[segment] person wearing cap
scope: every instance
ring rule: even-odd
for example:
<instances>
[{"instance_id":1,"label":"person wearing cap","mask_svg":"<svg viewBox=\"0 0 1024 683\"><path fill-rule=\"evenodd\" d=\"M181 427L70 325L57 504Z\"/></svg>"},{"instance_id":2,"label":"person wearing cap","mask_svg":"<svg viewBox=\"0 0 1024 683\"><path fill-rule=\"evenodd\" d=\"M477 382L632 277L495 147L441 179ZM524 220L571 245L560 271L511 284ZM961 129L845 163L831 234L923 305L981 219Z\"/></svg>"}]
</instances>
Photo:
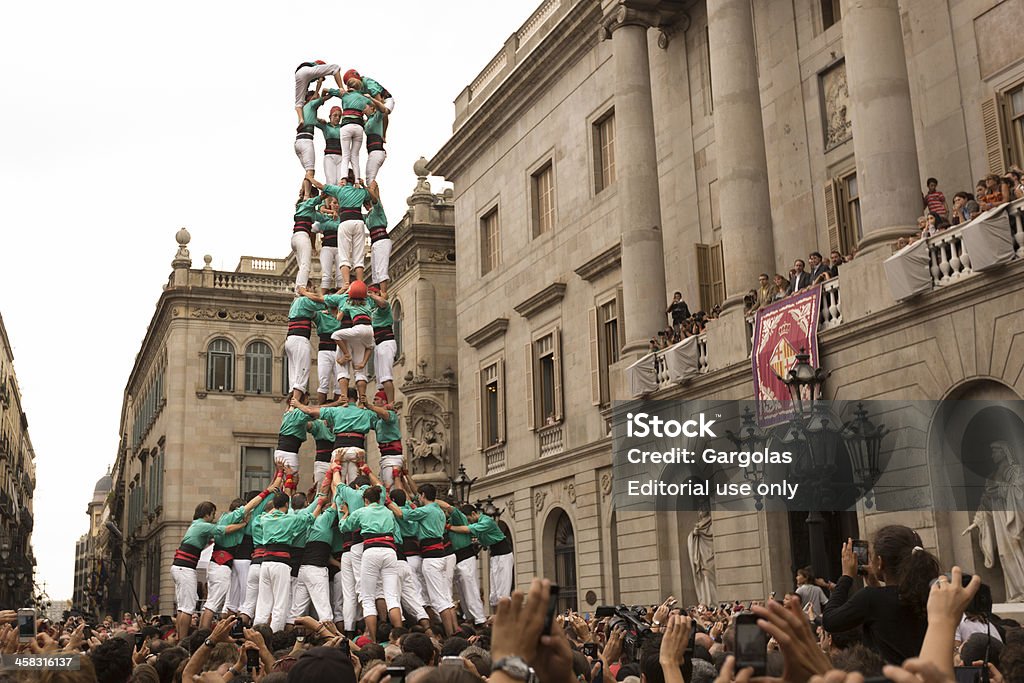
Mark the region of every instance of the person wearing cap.
<instances>
[{"instance_id":1,"label":"person wearing cap","mask_svg":"<svg viewBox=\"0 0 1024 683\"><path fill-rule=\"evenodd\" d=\"M305 295L311 291L306 288L313 287L312 283L307 282L307 286L299 288L299 295L291 304L288 317L288 328L285 346L285 352L288 362L288 384L292 398L298 399L305 396L308 388L311 357L309 340L311 336L313 321L318 312L327 309L324 304ZM312 293L319 298L314 289Z\"/></svg>"},{"instance_id":2,"label":"person wearing cap","mask_svg":"<svg viewBox=\"0 0 1024 683\"><path fill-rule=\"evenodd\" d=\"M420 551L422 558L422 573L426 589L428 602L440 615L446 634L450 636L454 635L458 626L451 594L456 560L449 541L446 537L447 518L444 511L436 501L436 488L430 483L417 486L411 476L406 475L405 480L414 493L418 493L425 504L408 511L397 508L394 512L395 516L418 524L418 536L420 540Z\"/></svg>"},{"instance_id":3,"label":"person wearing cap","mask_svg":"<svg viewBox=\"0 0 1024 683\"><path fill-rule=\"evenodd\" d=\"M334 106L329 110L329 121L317 120L315 126L320 129L324 136L325 142L325 149L323 159L324 171L327 185L339 185L339 180L347 175L342 166L341 125L343 109L338 106ZM337 91L331 90L329 94Z\"/></svg>"},{"instance_id":4,"label":"person wearing cap","mask_svg":"<svg viewBox=\"0 0 1024 683\"><path fill-rule=\"evenodd\" d=\"M319 81L314 90L319 90L319 82L328 76L332 76L340 89L345 89L344 82L341 76L340 66L333 64L327 64L321 60L317 60L310 62L304 62L298 65L295 70L295 109L301 126L303 122L303 115L302 108L306 100L306 95L310 82Z\"/></svg>"},{"instance_id":5,"label":"person wearing cap","mask_svg":"<svg viewBox=\"0 0 1024 683\"><path fill-rule=\"evenodd\" d=\"M251 540L253 547L250 561L245 578L243 598L239 607L239 615L248 625L252 625L258 599L261 572L265 549L263 538L262 517L266 509L273 500L273 494L280 491L285 476L283 470L278 470L270 486L254 498L257 502L249 512L249 518L245 533Z\"/></svg>"},{"instance_id":6,"label":"person wearing cap","mask_svg":"<svg viewBox=\"0 0 1024 683\"><path fill-rule=\"evenodd\" d=\"M241 543L246 525L245 518L245 501L239 498L232 501L228 511L219 518L212 537L214 545L210 562L207 568L207 594L200 620L200 629L211 628L215 616L219 618L224 607L232 579L233 548Z\"/></svg>"},{"instance_id":7,"label":"person wearing cap","mask_svg":"<svg viewBox=\"0 0 1024 683\"><path fill-rule=\"evenodd\" d=\"M338 252L342 283L338 286L340 290L347 290L353 268L357 280L363 280L363 265L365 257L365 237L366 229L362 212L362 206L370 200L379 201L376 187L364 188L349 182L343 185L324 185L313 179L312 184L324 192L337 198L339 203Z\"/></svg>"},{"instance_id":8,"label":"person wearing cap","mask_svg":"<svg viewBox=\"0 0 1024 683\"><path fill-rule=\"evenodd\" d=\"M379 96L370 96L372 104L364 112L366 119L364 127L366 141L367 159L365 173L365 181L368 185L374 181L387 157L386 151L384 147L384 130L386 126L388 117L388 111Z\"/></svg>"},{"instance_id":9,"label":"person wearing cap","mask_svg":"<svg viewBox=\"0 0 1024 683\"><path fill-rule=\"evenodd\" d=\"M327 91L332 96L341 98L340 140L341 148L341 162L342 176L347 175L350 169L359 178L358 182L362 184L361 152L364 138L364 118L367 111L376 107L372 99L358 91L350 88L346 91L340 91L336 89L331 89Z\"/></svg>"},{"instance_id":10,"label":"person wearing cap","mask_svg":"<svg viewBox=\"0 0 1024 683\"><path fill-rule=\"evenodd\" d=\"M298 453L307 436L307 425L312 419L309 415L299 410L289 407L283 414L279 430L278 443L274 455L274 462L281 466L288 466L295 474L286 479L284 487L286 491L295 490L295 484L298 480Z\"/></svg>"},{"instance_id":11,"label":"person wearing cap","mask_svg":"<svg viewBox=\"0 0 1024 683\"><path fill-rule=\"evenodd\" d=\"M400 476L404 463L402 448L400 423L397 413L389 407L388 398L384 390L379 390L374 396L373 405L376 409L377 417L373 427L380 455L380 478L388 490L391 490L396 480L396 474ZM377 410L385 412L382 417Z\"/></svg>"},{"instance_id":12,"label":"person wearing cap","mask_svg":"<svg viewBox=\"0 0 1024 683\"><path fill-rule=\"evenodd\" d=\"M477 559L480 548L473 540L472 535L467 531L458 531L469 523L466 515L475 509L470 505L459 507L449 505L446 501L440 500L436 503L449 515L449 528L445 531L455 553L456 563L454 571L454 581L461 597L461 605L464 613L478 626L486 622L486 616L481 596Z\"/></svg>"},{"instance_id":13,"label":"person wearing cap","mask_svg":"<svg viewBox=\"0 0 1024 683\"><path fill-rule=\"evenodd\" d=\"M290 560L291 556L291 544L296 537L308 530L321 511L327 497L318 495L311 505L301 510L290 510L291 498L284 492L274 493L271 511L262 514L263 536L265 550L260 577L260 582L254 624L268 623L274 632L283 629L289 612L292 589Z\"/></svg>"},{"instance_id":14,"label":"person wearing cap","mask_svg":"<svg viewBox=\"0 0 1024 683\"><path fill-rule=\"evenodd\" d=\"M366 95L377 98L382 100L388 114L394 112L395 102L394 96L385 88L372 78L362 76L356 69L350 69L343 75L343 81L351 87L355 86L358 91ZM386 139L387 120L385 120L384 127L384 136ZM352 82L354 78L356 82Z\"/></svg>"},{"instance_id":15,"label":"person wearing cap","mask_svg":"<svg viewBox=\"0 0 1024 683\"><path fill-rule=\"evenodd\" d=\"M308 283L311 264L313 245L312 226L315 219L317 210L324 200L309 180L304 179L293 215L293 230L291 240L291 248L295 255L298 268L295 283L296 292Z\"/></svg>"},{"instance_id":16,"label":"person wearing cap","mask_svg":"<svg viewBox=\"0 0 1024 683\"><path fill-rule=\"evenodd\" d=\"M392 243L388 232L388 222L380 197L378 185L374 181L371 185L375 191L376 196L369 211L366 216L364 222L370 234L371 244L371 281L380 287L381 296L386 298L389 279L388 269L392 247Z\"/></svg>"},{"instance_id":17,"label":"person wearing cap","mask_svg":"<svg viewBox=\"0 0 1024 683\"><path fill-rule=\"evenodd\" d=\"M514 565L511 543L494 519L479 510L474 509L466 514L469 524L456 525L453 517L450 533L468 533L475 537L481 545L487 549L489 557L489 580L490 586L489 603L494 609L500 598L511 595Z\"/></svg>"},{"instance_id":18,"label":"person wearing cap","mask_svg":"<svg viewBox=\"0 0 1024 683\"><path fill-rule=\"evenodd\" d=\"M314 133L317 122L317 111L324 101L323 95L314 90L306 93L305 102L301 108L301 120L297 128L294 149L295 153L303 167L306 179L314 177L315 169Z\"/></svg>"}]
</instances>

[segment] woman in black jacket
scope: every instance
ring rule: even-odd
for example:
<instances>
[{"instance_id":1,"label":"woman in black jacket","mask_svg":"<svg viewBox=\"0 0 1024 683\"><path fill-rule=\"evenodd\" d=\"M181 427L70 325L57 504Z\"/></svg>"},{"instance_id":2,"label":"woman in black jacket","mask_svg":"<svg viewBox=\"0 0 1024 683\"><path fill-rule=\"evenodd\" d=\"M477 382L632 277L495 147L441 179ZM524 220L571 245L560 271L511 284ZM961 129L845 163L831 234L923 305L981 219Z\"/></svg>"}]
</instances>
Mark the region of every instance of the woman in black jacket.
<instances>
[{"instance_id":1,"label":"woman in black jacket","mask_svg":"<svg viewBox=\"0 0 1024 683\"><path fill-rule=\"evenodd\" d=\"M823 610L823 627L835 633L862 626L866 645L875 651L888 663L900 665L905 659L919 655L927 626L926 606L931 581L940 575L938 560L925 550L920 536L910 528L900 525L891 525L879 529L875 536L865 579L866 586L851 597L850 592L857 574L857 562L851 538L842 548L842 574Z\"/></svg>"}]
</instances>

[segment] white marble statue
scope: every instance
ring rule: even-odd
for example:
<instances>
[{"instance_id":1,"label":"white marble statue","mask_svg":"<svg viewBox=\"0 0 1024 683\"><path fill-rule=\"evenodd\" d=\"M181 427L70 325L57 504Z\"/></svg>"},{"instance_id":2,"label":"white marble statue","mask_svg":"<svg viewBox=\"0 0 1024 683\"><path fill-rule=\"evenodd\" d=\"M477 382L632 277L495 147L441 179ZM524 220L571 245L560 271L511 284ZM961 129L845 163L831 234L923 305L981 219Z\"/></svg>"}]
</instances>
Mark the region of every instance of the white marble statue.
<instances>
[{"instance_id":1,"label":"white marble statue","mask_svg":"<svg viewBox=\"0 0 1024 683\"><path fill-rule=\"evenodd\" d=\"M712 526L712 519L709 510L701 509L699 515L698 520L693 529L687 537L687 544L691 568L693 573L698 603L708 606L713 606L716 602L716 591Z\"/></svg>"}]
</instances>

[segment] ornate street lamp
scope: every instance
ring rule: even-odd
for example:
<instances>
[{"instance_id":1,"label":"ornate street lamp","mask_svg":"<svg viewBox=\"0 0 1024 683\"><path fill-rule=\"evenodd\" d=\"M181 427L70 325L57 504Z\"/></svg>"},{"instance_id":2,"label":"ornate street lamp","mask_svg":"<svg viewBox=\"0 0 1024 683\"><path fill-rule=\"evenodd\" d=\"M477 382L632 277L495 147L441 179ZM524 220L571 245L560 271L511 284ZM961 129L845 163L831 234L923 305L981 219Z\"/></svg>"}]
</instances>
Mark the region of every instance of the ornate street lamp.
<instances>
[{"instance_id":1,"label":"ornate street lamp","mask_svg":"<svg viewBox=\"0 0 1024 683\"><path fill-rule=\"evenodd\" d=\"M449 477L450 486L449 493L460 503L466 503L468 502L471 489L477 478L470 479L467 475L464 465L460 464L457 477L453 479Z\"/></svg>"},{"instance_id":2,"label":"ornate street lamp","mask_svg":"<svg viewBox=\"0 0 1024 683\"><path fill-rule=\"evenodd\" d=\"M738 434L727 429L725 436L734 446L736 450L750 452L766 450L771 435L761 429L755 419L753 411L747 406L744 410ZM765 474L765 462L754 462L752 457L750 463L743 470L744 478L757 490L758 486L764 482ZM764 506L761 494L755 494L755 508L761 511Z\"/></svg>"},{"instance_id":3,"label":"ornate street lamp","mask_svg":"<svg viewBox=\"0 0 1024 683\"><path fill-rule=\"evenodd\" d=\"M873 508L873 498L872 489L880 474L879 454L882 440L890 431L883 425L875 425L868 418L862 402L858 402L854 419L844 424L841 434L851 461L855 485L865 493L865 507Z\"/></svg>"},{"instance_id":4,"label":"ornate street lamp","mask_svg":"<svg viewBox=\"0 0 1024 683\"><path fill-rule=\"evenodd\" d=\"M488 495L486 499L482 501L477 501L476 506L484 514L493 519L497 519L504 511L504 509L498 509L495 505L492 496Z\"/></svg>"},{"instance_id":5,"label":"ornate street lamp","mask_svg":"<svg viewBox=\"0 0 1024 683\"><path fill-rule=\"evenodd\" d=\"M783 382L788 387L797 415L804 415L820 398L822 385L829 374L819 368L815 368L809 364L810 356L804 348L796 356L796 363L784 376L776 374L779 380ZM805 406L805 397L807 402Z\"/></svg>"}]
</instances>

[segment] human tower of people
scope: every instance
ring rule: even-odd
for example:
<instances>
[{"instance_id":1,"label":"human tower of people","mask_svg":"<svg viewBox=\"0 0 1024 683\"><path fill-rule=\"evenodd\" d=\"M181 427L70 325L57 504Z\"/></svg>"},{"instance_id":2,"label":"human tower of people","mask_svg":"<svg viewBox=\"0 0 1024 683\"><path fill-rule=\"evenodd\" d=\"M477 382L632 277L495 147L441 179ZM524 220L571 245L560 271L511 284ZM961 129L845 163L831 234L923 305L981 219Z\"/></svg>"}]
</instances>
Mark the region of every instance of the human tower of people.
<instances>
[{"instance_id":1,"label":"human tower of people","mask_svg":"<svg viewBox=\"0 0 1024 683\"><path fill-rule=\"evenodd\" d=\"M486 618L477 571L477 555L482 547L489 551L490 605L511 592L513 561L511 545L494 520L472 506L451 504L429 483L417 484L406 468L392 374L396 348L387 293L390 244L376 176L385 158L384 141L395 102L389 90L359 72L319 61L302 63L295 71L295 108L299 121L294 149L305 171L291 241L298 263L295 300L290 307L286 345L291 396L279 430L275 477L267 488L233 501L217 521L214 502L200 503L172 563L179 638L187 635L199 601L196 567L205 548L213 544L200 627L207 628L223 613L237 614L247 624L267 624L277 632L313 611L322 624L331 620L351 636L361 627L373 639L383 620L400 627L405 619L429 628L438 622L449 637L459 626L452 588L457 588L462 615L480 625ZM298 451L309 435L315 440L316 452L311 487L300 488ZM319 338L317 361L318 387L315 404L307 395L311 362L310 337L314 324ZM326 142L323 164L326 185L315 178L314 132L319 127ZM321 234L320 257L323 273L319 288L308 280L316 233ZM377 474L367 464L366 437L373 430L380 455ZM378 391L367 401L367 366L372 354ZM366 229L371 237L370 284L364 278ZM318 118L319 109L332 98L340 98L325 121ZM359 166L364 135L368 154L365 169ZM327 77L333 77L338 88L320 89Z\"/></svg>"}]
</instances>

